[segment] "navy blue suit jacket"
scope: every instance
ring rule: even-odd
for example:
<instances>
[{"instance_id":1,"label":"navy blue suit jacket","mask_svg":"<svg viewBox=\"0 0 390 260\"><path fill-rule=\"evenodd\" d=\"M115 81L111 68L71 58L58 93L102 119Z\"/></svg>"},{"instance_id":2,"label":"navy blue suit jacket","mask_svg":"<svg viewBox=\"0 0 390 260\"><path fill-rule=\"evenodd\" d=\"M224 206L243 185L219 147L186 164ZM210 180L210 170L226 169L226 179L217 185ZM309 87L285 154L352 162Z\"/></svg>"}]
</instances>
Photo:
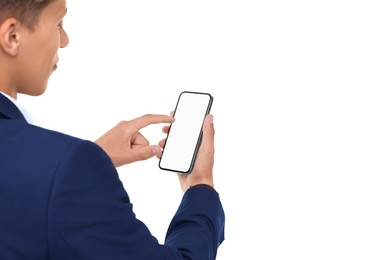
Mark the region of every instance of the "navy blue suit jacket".
<instances>
[{"instance_id":1,"label":"navy blue suit jacket","mask_svg":"<svg viewBox=\"0 0 390 260\"><path fill-rule=\"evenodd\" d=\"M164 245L159 244L156 238L149 231L145 224L136 218L127 194L109 157L101 148L94 143L28 124L18 108L0 93L0 259L149 259L216 259L218 245L224 240L224 212L217 193L206 186L196 186L189 189L183 196L182 201L168 229Z\"/></svg>"}]
</instances>

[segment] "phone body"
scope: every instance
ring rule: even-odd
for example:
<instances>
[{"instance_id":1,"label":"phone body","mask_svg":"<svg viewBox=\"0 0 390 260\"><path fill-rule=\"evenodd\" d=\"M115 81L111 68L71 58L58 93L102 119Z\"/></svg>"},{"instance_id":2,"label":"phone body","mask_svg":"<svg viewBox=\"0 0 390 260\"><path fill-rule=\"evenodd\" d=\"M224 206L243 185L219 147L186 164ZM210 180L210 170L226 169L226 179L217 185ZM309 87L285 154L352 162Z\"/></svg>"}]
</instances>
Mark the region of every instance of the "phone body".
<instances>
[{"instance_id":1,"label":"phone body","mask_svg":"<svg viewBox=\"0 0 390 260\"><path fill-rule=\"evenodd\" d=\"M213 96L207 93L187 91L183 91L179 96L174 113L175 121L170 126L167 136L165 145L163 149L159 164L160 169L177 172L183 174L187 174L191 172L195 163L196 157L202 138L202 130L204 118L210 112L213 101Z\"/></svg>"}]
</instances>

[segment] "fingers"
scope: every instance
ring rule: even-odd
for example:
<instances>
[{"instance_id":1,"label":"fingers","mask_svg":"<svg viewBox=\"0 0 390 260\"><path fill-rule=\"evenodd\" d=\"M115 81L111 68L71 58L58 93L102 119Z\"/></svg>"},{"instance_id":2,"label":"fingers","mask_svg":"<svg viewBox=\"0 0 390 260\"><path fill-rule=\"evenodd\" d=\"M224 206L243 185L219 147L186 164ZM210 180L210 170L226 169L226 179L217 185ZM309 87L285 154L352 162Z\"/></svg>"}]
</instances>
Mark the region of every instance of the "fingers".
<instances>
[{"instance_id":1,"label":"fingers","mask_svg":"<svg viewBox=\"0 0 390 260\"><path fill-rule=\"evenodd\" d=\"M143 128L149 125L154 124L166 123L170 123L174 122L174 118L172 116L162 115L151 114L147 114L145 115L129 121L128 122L131 126L132 127L138 130Z\"/></svg>"},{"instance_id":2,"label":"fingers","mask_svg":"<svg viewBox=\"0 0 390 260\"><path fill-rule=\"evenodd\" d=\"M161 156L161 149L159 146L155 145L151 145L151 146L142 147L141 149L137 150L137 151L134 157L135 157L136 161L139 161L148 159L154 156Z\"/></svg>"},{"instance_id":3,"label":"fingers","mask_svg":"<svg viewBox=\"0 0 390 260\"><path fill-rule=\"evenodd\" d=\"M205 117L203 127L203 131L209 131L210 134L214 135L215 132L214 127L214 118L212 114L209 114Z\"/></svg>"},{"instance_id":4,"label":"fingers","mask_svg":"<svg viewBox=\"0 0 390 260\"><path fill-rule=\"evenodd\" d=\"M141 134L139 130L151 124L168 123L174 122L174 118L166 115L156 115L148 114L129 121L122 121L120 122L105 134L96 140L96 142L109 156L116 167L137 161L147 159L156 156L156 157L161 156L161 151L162 147L150 145L148 140Z\"/></svg>"},{"instance_id":5,"label":"fingers","mask_svg":"<svg viewBox=\"0 0 390 260\"><path fill-rule=\"evenodd\" d=\"M161 148L163 148L164 147L166 142L166 138L163 139L158 142L158 146Z\"/></svg>"},{"instance_id":6,"label":"fingers","mask_svg":"<svg viewBox=\"0 0 390 260\"><path fill-rule=\"evenodd\" d=\"M129 163L133 163L133 162L146 160L154 156L158 158L160 158L162 153L161 149L159 146L155 145L150 145L152 146L147 146L139 147L139 148L135 150L131 150L123 151L123 152L117 159L116 167L118 167Z\"/></svg>"},{"instance_id":7,"label":"fingers","mask_svg":"<svg viewBox=\"0 0 390 260\"><path fill-rule=\"evenodd\" d=\"M169 132L170 126L164 126L162 129L163 133L167 134ZM170 115L172 118L174 116L174 112L176 111L172 111L171 110Z\"/></svg>"},{"instance_id":8,"label":"fingers","mask_svg":"<svg viewBox=\"0 0 390 260\"><path fill-rule=\"evenodd\" d=\"M202 129L203 131L202 141L196 160L192 173L187 175L181 174L179 176L179 180L183 191L185 191L190 187L199 184L206 184L212 187L214 186L213 177L214 155L214 138L215 132L214 128L213 119L214 119L212 115L207 115L204 120Z\"/></svg>"},{"instance_id":9,"label":"fingers","mask_svg":"<svg viewBox=\"0 0 390 260\"><path fill-rule=\"evenodd\" d=\"M169 126L165 126L162 128L162 132L166 134L169 132L170 126L169 124ZM171 117L173 117L174 113L174 111L171 111L170 114Z\"/></svg>"},{"instance_id":10,"label":"fingers","mask_svg":"<svg viewBox=\"0 0 390 260\"><path fill-rule=\"evenodd\" d=\"M149 143L148 139L143 136L143 135L139 132L134 135L133 140L131 140L129 145L131 149L132 148L134 147L137 148L139 146L145 146L149 145Z\"/></svg>"},{"instance_id":11,"label":"fingers","mask_svg":"<svg viewBox=\"0 0 390 260\"><path fill-rule=\"evenodd\" d=\"M213 121L214 119L213 115L210 114L205 117L203 125L203 137L202 137L204 141L202 141L202 149L206 149L206 151L214 153L214 138L215 134L214 123Z\"/></svg>"},{"instance_id":12,"label":"fingers","mask_svg":"<svg viewBox=\"0 0 390 260\"><path fill-rule=\"evenodd\" d=\"M169 131L170 126L164 126L162 129L163 133L167 134Z\"/></svg>"}]
</instances>

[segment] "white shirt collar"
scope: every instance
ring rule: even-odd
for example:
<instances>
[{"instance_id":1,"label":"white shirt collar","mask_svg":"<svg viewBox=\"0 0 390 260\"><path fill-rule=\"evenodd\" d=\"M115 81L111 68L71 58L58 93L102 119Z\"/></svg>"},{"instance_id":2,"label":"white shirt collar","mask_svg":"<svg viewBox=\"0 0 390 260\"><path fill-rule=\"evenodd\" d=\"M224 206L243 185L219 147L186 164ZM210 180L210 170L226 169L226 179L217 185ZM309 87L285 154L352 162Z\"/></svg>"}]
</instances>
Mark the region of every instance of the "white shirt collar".
<instances>
[{"instance_id":1,"label":"white shirt collar","mask_svg":"<svg viewBox=\"0 0 390 260\"><path fill-rule=\"evenodd\" d=\"M33 118L31 114L19 103L21 102L19 102L3 92L0 92L2 94L10 100L20 111L26 120L29 124L32 124L33 120Z\"/></svg>"}]
</instances>

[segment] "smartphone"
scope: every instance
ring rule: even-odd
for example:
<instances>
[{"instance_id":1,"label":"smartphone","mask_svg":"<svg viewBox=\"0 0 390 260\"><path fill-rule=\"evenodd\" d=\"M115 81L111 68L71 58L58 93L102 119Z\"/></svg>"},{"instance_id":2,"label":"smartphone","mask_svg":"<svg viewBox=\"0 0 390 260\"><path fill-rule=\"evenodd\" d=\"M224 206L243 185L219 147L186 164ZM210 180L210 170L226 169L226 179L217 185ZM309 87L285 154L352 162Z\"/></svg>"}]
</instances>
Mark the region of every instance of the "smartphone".
<instances>
[{"instance_id":1,"label":"smartphone","mask_svg":"<svg viewBox=\"0 0 390 260\"><path fill-rule=\"evenodd\" d=\"M195 163L196 157L202 138L202 129L204 118L210 112L213 101L213 97L208 93L195 92L187 91L183 91L179 96L174 113L175 121L171 124L162 153L159 163L160 169L177 172L178 173L187 174L191 172Z\"/></svg>"}]
</instances>

